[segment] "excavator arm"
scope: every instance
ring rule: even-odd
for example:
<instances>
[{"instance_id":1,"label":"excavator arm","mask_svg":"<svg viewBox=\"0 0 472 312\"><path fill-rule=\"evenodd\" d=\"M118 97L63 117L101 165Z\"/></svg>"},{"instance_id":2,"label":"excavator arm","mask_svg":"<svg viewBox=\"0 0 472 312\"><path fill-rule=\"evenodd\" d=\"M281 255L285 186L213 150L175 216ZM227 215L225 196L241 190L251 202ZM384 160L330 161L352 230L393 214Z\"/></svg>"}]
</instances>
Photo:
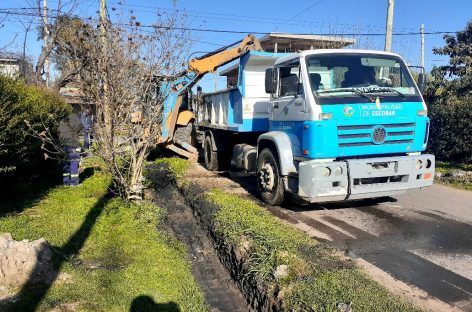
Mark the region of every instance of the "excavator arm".
<instances>
[{"instance_id":1,"label":"excavator arm","mask_svg":"<svg viewBox=\"0 0 472 312\"><path fill-rule=\"evenodd\" d=\"M207 73L211 73L215 71L218 67L222 66L236 59L248 51L253 50L262 51L262 49L259 40L254 36L249 34L240 42L239 46L229 49L226 47L223 48L205 55L199 58L193 59L189 62L189 71L193 71L199 75L203 75ZM230 45L234 47L234 44Z\"/></svg>"},{"instance_id":2,"label":"excavator arm","mask_svg":"<svg viewBox=\"0 0 472 312\"><path fill-rule=\"evenodd\" d=\"M184 94L194 86L205 74L213 72L218 68L238 58L245 53L252 50L262 51L259 40L254 36L249 34L242 40L189 61L188 67L187 71L174 80L162 86L171 92L164 103L164 113L162 127L162 133L160 143L164 143L168 148L184 156L188 157L197 150L191 146L186 142L175 142L174 135L177 125L177 121L181 125L194 119L193 113L187 110L181 110ZM180 114L185 114L184 118L179 118ZM175 143L180 146L174 146Z\"/></svg>"}]
</instances>

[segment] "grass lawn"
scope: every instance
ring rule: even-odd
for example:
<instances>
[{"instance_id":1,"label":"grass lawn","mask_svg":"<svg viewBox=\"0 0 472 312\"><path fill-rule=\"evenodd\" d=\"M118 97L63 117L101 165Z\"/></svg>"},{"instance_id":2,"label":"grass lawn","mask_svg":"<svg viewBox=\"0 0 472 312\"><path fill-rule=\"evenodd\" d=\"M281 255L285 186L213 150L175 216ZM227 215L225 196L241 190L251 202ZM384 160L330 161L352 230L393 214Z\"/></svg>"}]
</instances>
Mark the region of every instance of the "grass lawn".
<instances>
[{"instance_id":1,"label":"grass lawn","mask_svg":"<svg viewBox=\"0 0 472 312\"><path fill-rule=\"evenodd\" d=\"M43 237L55 248L55 266L61 270L55 281L41 289L34 288L21 292L22 296L14 309L20 311L28 311L35 307L40 311L48 311L52 309L80 311L131 311L151 311L146 308L162 311L208 311L203 295L192 274L190 265L186 258L186 251L183 245L163 233L156 227L165 211L148 202L139 206L127 204L116 198L111 199L106 196L110 178L105 174L97 172L77 187L57 187L48 192L42 200L22 212L0 217L0 233L10 232L16 240L27 239L32 240Z\"/></svg>"},{"instance_id":2,"label":"grass lawn","mask_svg":"<svg viewBox=\"0 0 472 312\"><path fill-rule=\"evenodd\" d=\"M443 175L440 179L436 179L437 182L450 186L461 189L472 191L472 176L460 177L454 177L450 176L451 173L458 170L463 171L468 171L472 172L472 164L461 163L443 162L436 162L436 171L441 173Z\"/></svg>"}]
</instances>

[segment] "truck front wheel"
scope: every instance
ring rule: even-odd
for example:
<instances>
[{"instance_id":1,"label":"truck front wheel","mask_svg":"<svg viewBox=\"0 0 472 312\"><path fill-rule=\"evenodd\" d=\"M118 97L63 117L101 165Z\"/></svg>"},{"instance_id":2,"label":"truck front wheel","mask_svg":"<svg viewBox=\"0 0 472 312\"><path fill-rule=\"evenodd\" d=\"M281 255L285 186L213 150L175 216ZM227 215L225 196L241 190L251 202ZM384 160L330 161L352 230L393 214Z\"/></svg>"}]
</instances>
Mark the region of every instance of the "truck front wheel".
<instances>
[{"instance_id":1,"label":"truck front wheel","mask_svg":"<svg viewBox=\"0 0 472 312\"><path fill-rule=\"evenodd\" d=\"M283 182L283 179L280 173L278 162L273 152L270 148L265 148L259 155L257 161L257 180L259 191L264 202L272 206L280 205L284 200L285 194Z\"/></svg>"}]
</instances>

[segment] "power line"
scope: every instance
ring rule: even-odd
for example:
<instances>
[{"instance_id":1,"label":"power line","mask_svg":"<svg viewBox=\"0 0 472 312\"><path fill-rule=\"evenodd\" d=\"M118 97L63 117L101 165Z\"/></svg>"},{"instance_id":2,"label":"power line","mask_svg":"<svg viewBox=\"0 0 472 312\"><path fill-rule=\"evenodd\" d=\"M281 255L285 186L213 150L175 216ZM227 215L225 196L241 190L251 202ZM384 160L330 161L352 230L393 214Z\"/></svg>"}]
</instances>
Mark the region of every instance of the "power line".
<instances>
[{"instance_id":1,"label":"power line","mask_svg":"<svg viewBox=\"0 0 472 312\"><path fill-rule=\"evenodd\" d=\"M252 16L233 14L215 12L201 11L197 11L177 9L173 9L161 7L145 5L130 4L113 2L108 2L113 4L128 7L134 7L152 9L166 11L172 11L181 12L189 15L201 17L207 17L213 19L221 19L228 20L227 16L228 17L235 17L231 20L233 20L260 23L268 23L277 24L288 20L281 18L276 18L260 16ZM329 23L325 23L317 21L313 21L299 20L297 24L292 22L288 25L303 25L307 24L326 25L330 25ZM385 29L383 26L373 25L360 26L366 28L375 28L381 30ZM358 27L361 25L345 23L342 23L338 25L349 27ZM397 29L401 29L410 31L415 30L415 28L397 27ZM152 11L146 10L141 10L133 9L133 11L142 12L153 13ZM226 18L218 18L214 15L220 16L224 16ZM317 3L307 8L309 9L317 4ZM188 12L194 13L195 15L189 14ZM245 20L240 19L242 18L247 18ZM261 21L261 19L265 20L267 21ZM274 21L272 22L266 22L268 21ZM248 19L253 19L251 20L247 20ZM293 19L294 17L290 18Z\"/></svg>"},{"instance_id":2,"label":"power line","mask_svg":"<svg viewBox=\"0 0 472 312\"><path fill-rule=\"evenodd\" d=\"M182 9L175 9L155 6L131 4L108 1L107 3L121 6L135 8L133 7L166 11L172 11L184 13L187 15L196 17L226 20L234 20L255 23L278 24L287 20L282 18L267 17L261 16L253 16L205 11L197 11ZM307 25L311 25L331 27L333 24L328 22L297 20L296 23L292 21L285 24L292 26L296 26L307 27ZM384 26L367 24L369 25L343 23L337 23L333 26L364 28L362 29L376 29L380 31L384 30ZM398 31L400 30L405 31L415 31L417 28L405 27L395 27L394 29ZM155 11L132 9L132 11L151 13L156 13ZM38 8L30 7L32 8L24 7L22 8L8 8L10 9L21 10L23 9L28 10L32 9L35 10ZM300 14L313 7L321 1L319 1L301 12ZM0 10L6 10L4 7ZM295 17L291 17L289 20L293 19ZM219 18L215 16L223 16ZM232 17L234 18L227 18Z\"/></svg>"},{"instance_id":3,"label":"power line","mask_svg":"<svg viewBox=\"0 0 472 312\"><path fill-rule=\"evenodd\" d=\"M159 29L178 30L185 31L206 32L219 33L242 34L247 34L249 33L257 35L267 35L271 32L264 31L219 29L203 28L177 27L171 26L150 25L146 25L142 24L138 27L146 28ZM359 36L385 36L385 33L361 33L363 32L355 33L315 33L299 33L293 35L307 35L330 36L348 36L352 37ZM424 32L425 35L434 35L451 34L459 32L457 31L431 31L429 32ZM5 12L5 14L12 15L29 16L44 17L40 14L25 13L13 12ZM422 34L416 30L415 32L394 32L393 35L396 36L409 36ZM48 17L51 19L56 19L62 17L59 15L55 16L51 15ZM115 23L115 25L124 26L130 26L129 24L123 23ZM96 21L96 19L86 19L89 20Z\"/></svg>"},{"instance_id":4,"label":"power line","mask_svg":"<svg viewBox=\"0 0 472 312\"><path fill-rule=\"evenodd\" d=\"M324 0L320 0L312 4L306 8L302 10L293 16L291 17L287 20L284 22L289 22L295 18L306 12L323 1ZM285 24L283 21L283 23L279 25L274 29L276 30L281 26Z\"/></svg>"}]
</instances>

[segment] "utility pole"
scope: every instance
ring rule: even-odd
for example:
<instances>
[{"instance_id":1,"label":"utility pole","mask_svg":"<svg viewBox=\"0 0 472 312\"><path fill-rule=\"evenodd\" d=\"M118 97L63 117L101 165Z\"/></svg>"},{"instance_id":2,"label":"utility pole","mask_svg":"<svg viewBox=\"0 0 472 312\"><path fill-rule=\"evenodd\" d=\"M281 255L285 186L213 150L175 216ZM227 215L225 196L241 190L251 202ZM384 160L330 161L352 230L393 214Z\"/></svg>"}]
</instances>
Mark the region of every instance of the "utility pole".
<instances>
[{"instance_id":1,"label":"utility pole","mask_svg":"<svg viewBox=\"0 0 472 312\"><path fill-rule=\"evenodd\" d=\"M43 19L44 34L43 39L44 43L43 43L47 48L49 45L49 34L48 17L48 13L47 0L43 0ZM46 86L49 86L50 82L50 71L49 56L46 56L45 60L44 61L44 69L46 81Z\"/></svg>"},{"instance_id":2,"label":"utility pole","mask_svg":"<svg viewBox=\"0 0 472 312\"><path fill-rule=\"evenodd\" d=\"M105 35L105 28L107 20L106 11L106 0L100 0L100 26L102 33L102 35Z\"/></svg>"},{"instance_id":3,"label":"utility pole","mask_svg":"<svg viewBox=\"0 0 472 312\"><path fill-rule=\"evenodd\" d=\"M421 45L420 60L420 64L423 69L425 65L424 52L424 47L425 43L424 38L424 24L422 24L420 28L421 40Z\"/></svg>"},{"instance_id":4,"label":"utility pole","mask_svg":"<svg viewBox=\"0 0 472 312\"><path fill-rule=\"evenodd\" d=\"M388 2L387 16L386 25L385 49L385 51L390 52L391 52L392 46L392 38L393 22L394 4L394 0L387 0Z\"/></svg>"}]
</instances>

